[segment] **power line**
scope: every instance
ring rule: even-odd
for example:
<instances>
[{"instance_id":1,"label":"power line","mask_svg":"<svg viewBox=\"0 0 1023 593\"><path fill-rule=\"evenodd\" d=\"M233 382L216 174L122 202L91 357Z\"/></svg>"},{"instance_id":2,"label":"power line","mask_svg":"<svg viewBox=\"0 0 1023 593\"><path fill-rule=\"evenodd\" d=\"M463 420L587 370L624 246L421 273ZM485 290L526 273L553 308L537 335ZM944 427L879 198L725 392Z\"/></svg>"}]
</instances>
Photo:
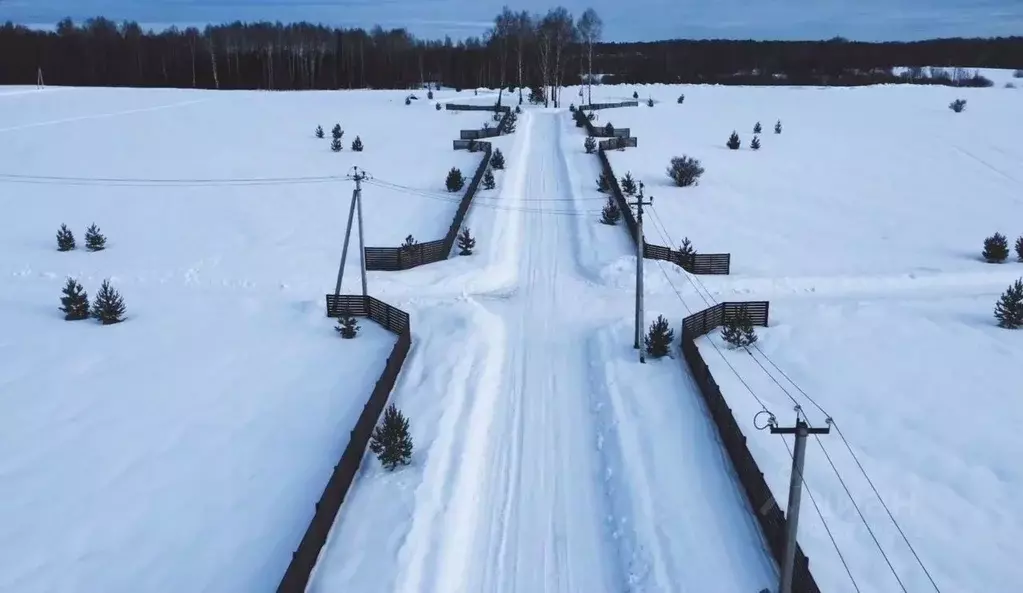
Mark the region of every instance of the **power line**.
<instances>
[{"instance_id":1,"label":"power line","mask_svg":"<svg viewBox=\"0 0 1023 593\"><path fill-rule=\"evenodd\" d=\"M343 176L267 177L247 178L137 178L115 177L88 177L14 174L0 173L0 182L53 185L77 185L124 186L147 187L152 186L181 187L196 186L203 187L208 186L285 185L342 182L348 180Z\"/></svg>"},{"instance_id":2,"label":"power line","mask_svg":"<svg viewBox=\"0 0 1023 593\"><path fill-rule=\"evenodd\" d=\"M916 560L936 591L941 592L936 583L903 530L885 502L846 438L831 415L772 360L756 343L751 346L789 383L819 411L826 417L828 423L833 426L878 500ZM872 538L879 551L888 565L903 591L906 590L898 574L857 504L839 471L830 456L820 436L814 435L831 467ZM802 414L808 424L809 419L793 396L747 347L747 352L763 371L797 406L797 412ZM700 284L709 297L714 300L710 292L698 277L688 274L686 278ZM653 208L654 217L666 233L666 229ZM670 239L662 235L663 240L670 243Z\"/></svg>"}]
</instances>

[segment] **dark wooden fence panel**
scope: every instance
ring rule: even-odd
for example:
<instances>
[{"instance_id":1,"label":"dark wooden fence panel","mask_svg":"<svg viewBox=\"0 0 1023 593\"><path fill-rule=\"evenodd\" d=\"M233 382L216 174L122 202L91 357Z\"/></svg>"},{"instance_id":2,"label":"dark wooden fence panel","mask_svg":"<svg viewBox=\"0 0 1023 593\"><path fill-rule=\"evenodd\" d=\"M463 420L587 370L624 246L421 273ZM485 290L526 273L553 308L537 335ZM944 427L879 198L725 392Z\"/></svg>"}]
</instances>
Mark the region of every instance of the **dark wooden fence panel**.
<instances>
[{"instance_id":1,"label":"dark wooden fence panel","mask_svg":"<svg viewBox=\"0 0 1023 593\"><path fill-rule=\"evenodd\" d=\"M499 106L491 104L487 105L459 104L445 103L445 110L466 111L489 111L493 112L510 110L510 107L506 106Z\"/></svg>"},{"instance_id":2,"label":"dark wooden fence panel","mask_svg":"<svg viewBox=\"0 0 1023 593\"><path fill-rule=\"evenodd\" d=\"M637 107L639 104L638 100L631 100L633 101L628 101L613 103L606 103L588 104L580 106L579 109L588 110L597 110L624 107Z\"/></svg>"},{"instance_id":3,"label":"dark wooden fence panel","mask_svg":"<svg viewBox=\"0 0 1023 593\"><path fill-rule=\"evenodd\" d=\"M313 570L343 502L357 474L373 430L378 421L396 381L411 346L411 337L408 314L372 297L357 295L327 295L328 316L335 317L343 311L359 316L381 317L391 322L384 326L398 334L398 338L350 436L349 442L333 472L315 508L313 517L277 589L277 593L304 593ZM377 310L376 314L370 314L370 310Z\"/></svg>"},{"instance_id":4,"label":"dark wooden fence panel","mask_svg":"<svg viewBox=\"0 0 1023 593\"><path fill-rule=\"evenodd\" d=\"M342 295L326 294L326 313L328 317L335 318L344 313L359 317L368 317L394 333L399 334L409 328L409 314L371 296L364 297L360 295Z\"/></svg>"},{"instance_id":5,"label":"dark wooden fence panel","mask_svg":"<svg viewBox=\"0 0 1023 593\"><path fill-rule=\"evenodd\" d=\"M467 130L460 130L460 139L465 140L471 140L476 139L496 137L501 135L501 127L494 127L492 128L486 128Z\"/></svg>"},{"instance_id":6,"label":"dark wooden fence panel","mask_svg":"<svg viewBox=\"0 0 1023 593\"><path fill-rule=\"evenodd\" d=\"M621 150L625 148L633 148L638 147L638 138L632 137L616 137L598 142L598 147L602 150Z\"/></svg>"},{"instance_id":7,"label":"dark wooden fence panel","mask_svg":"<svg viewBox=\"0 0 1023 593\"><path fill-rule=\"evenodd\" d=\"M644 242L644 258L671 262L693 274L706 275L728 275L730 270L730 254L709 254L699 253L689 256L685 256L679 251L671 248Z\"/></svg>"},{"instance_id":8,"label":"dark wooden fence panel","mask_svg":"<svg viewBox=\"0 0 1023 593\"><path fill-rule=\"evenodd\" d=\"M769 303L762 301L740 303L721 303L684 319L682 324L681 349L685 360L716 426L722 442L742 486L753 513L756 517L773 556L780 565L783 560L786 531L786 519L746 443L746 438L711 373L694 340L712 330L745 306L755 325L768 325ZM797 546L793 584L793 591L797 593L821 593L809 569L809 560L801 548Z\"/></svg>"}]
</instances>

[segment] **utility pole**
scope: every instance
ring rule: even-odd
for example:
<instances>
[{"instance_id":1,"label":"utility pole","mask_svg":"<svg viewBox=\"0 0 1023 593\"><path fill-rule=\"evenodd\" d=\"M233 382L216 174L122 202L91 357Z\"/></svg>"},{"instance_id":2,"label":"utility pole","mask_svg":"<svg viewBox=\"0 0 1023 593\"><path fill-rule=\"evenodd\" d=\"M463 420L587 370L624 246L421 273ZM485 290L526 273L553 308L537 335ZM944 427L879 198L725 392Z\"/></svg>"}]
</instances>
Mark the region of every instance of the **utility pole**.
<instances>
[{"instance_id":1,"label":"utility pole","mask_svg":"<svg viewBox=\"0 0 1023 593\"><path fill-rule=\"evenodd\" d=\"M780 578L779 593L791 593L792 587L795 553L797 545L796 537L798 524L807 436L830 433L830 417L828 421L828 426L821 428L810 427L807 423L798 418L798 406L795 427L779 427L772 424L770 428L772 434L791 434L795 436L795 441L786 520L787 532Z\"/></svg>"},{"instance_id":2,"label":"utility pole","mask_svg":"<svg viewBox=\"0 0 1023 593\"><path fill-rule=\"evenodd\" d=\"M367 287L363 232L363 222L361 202L361 181L369 176L355 166L353 174L349 174L347 178L354 180L357 185L352 194L341 260L338 273L335 291L335 298L339 297L341 289L353 221L355 217L356 210L358 207L358 216L362 289L363 298L367 296Z\"/></svg>"},{"instance_id":3,"label":"utility pole","mask_svg":"<svg viewBox=\"0 0 1023 593\"><path fill-rule=\"evenodd\" d=\"M364 298L368 296L365 254L363 217L361 184L362 180L366 179L367 175L364 171L360 171L357 167L353 167L354 174L348 176L355 181L356 186L354 194L357 205L360 257L362 294Z\"/></svg>"},{"instance_id":4,"label":"utility pole","mask_svg":"<svg viewBox=\"0 0 1023 593\"><path fill-rule=\"evenodd\" d=\"M645 352L643 348L643 326L644 322L643 299L643 261L645 240L643 233L643 206L652 204L652 196L645 202L643 192L644 184L640 181L638 195L635 203L631 204L637 206L636 253L637 260L636 267L635 335L634 348L639 350L639 359L641 363L645 363Z\"/></svg>"}]
</instances>

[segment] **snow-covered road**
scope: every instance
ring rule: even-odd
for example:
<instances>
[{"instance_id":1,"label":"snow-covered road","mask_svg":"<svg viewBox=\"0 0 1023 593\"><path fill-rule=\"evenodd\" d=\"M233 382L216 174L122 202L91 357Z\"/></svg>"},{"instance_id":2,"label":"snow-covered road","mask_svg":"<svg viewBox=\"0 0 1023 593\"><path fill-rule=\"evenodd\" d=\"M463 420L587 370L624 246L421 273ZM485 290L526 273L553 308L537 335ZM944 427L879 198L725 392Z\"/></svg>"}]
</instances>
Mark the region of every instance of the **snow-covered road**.
<instances>
[{"instance_id":1,"label":"snow-covered road","mask_svg":"<svg viewBox=\"0 0 1023 593\"><path fill-rule=\"evenodd\" d=\"M423 319L461 310L473 338L455 337L464 352L427 345L409 357L413 376L430 367L436 377L452 378L434 393L415 378L400 383L392 400L413 411L430 402L446 410L431 415L459 414L467 422L425 428L418 462L398 482L374 469L367 470L346 502L309 589L318 593L347 590L453 593L484 591L501 593L723 590L757 590L774 582L774 568L696 389L679 360L664 359L639 367L624 328L631 311L605 307L599 300L590 253L595 237L586 231L594 199L579 188L574 129L564 112L537 109L521 116L492 228L482 229L490 240L481 253L486 263L472 294L461 294L462 306L428 305L422 309ZM400 484L402 512L389 514L374 508ZM365 548L373 530L387 535L372 540L395 565L385 569Z\"/></svg>"},{"instance_id":2,"label":"snow-covered road","mask_svg":"<svg viewBox=\"0 0 1023 593\"><path fill-rule=\"evenodd\" d=\"M502 394L490 438L491 459L481 477L485 485L478 503L486 509L476 531L467 590L516 593L620 590L623 580L609 528L610 507L604 479L606 465L598 449L585 373L585 327L573 322L569 312L583 304L573 286L578 275L574 267L575 227L543 211L572 204L565 192L566 165L560 147L562 117L553 112L537 112L524 117L520 126L528 151L526 160L518 164L525 171L525 182L509 207L519 210L508 215L520 217L520 255L516 288L506 301L487 304L505 320L508 338L507 355L500 388Z\"/></svg>"}]
</instances>

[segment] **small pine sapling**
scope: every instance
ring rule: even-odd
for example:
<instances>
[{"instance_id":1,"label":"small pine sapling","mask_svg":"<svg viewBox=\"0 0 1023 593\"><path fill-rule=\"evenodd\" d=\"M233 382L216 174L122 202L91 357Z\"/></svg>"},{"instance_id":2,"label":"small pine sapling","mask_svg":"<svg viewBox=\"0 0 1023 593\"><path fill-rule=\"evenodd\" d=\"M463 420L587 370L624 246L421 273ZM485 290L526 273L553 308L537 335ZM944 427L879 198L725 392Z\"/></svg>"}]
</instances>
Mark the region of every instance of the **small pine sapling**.
<instances>
[{"instance_id":1,"label":"small pine sapling","mask_svg":"<svg viewBox=\"0 0 1023 593\"><path fill-rule=\"evenodd\" d=\"M781 134L782 132L782 124L780 120L778 120L775 125L774 130L775 134Z\"/></svg>"},{"instance_id":2,"label":"small pine sapling","mask_svg":"<svg viewBox=\"0 0 1023 593\"><path fill-rule=\"evenodd\" d=\"M637 189L636 181L631 177L631 172L627 172L620 182L620 188L623 194L627 196L635 196Z\"/></svg>"},{"instance_id":3,"label":"small pine sapling","mask_svg":"<svg viewBox=\"0 0 1023 593\"><path fill-rule=\"evenodd\" d=\"M638 99L639 97L638 91L634 91L633 95L633 99Z\"/></svg>"},{"instance_id":4,"label":"small pine sapling","mask_svg":"<svg viewBox=\"0 0 1023 593\"><path fill-rule=\"evenodd\" d=\"M705 172L699 160L684 155L680 157L673 157L667 170L667 174L675 183L678 187L685 187L698 185L699 177Z\"/></svg>"},{"instance_id":5,"label":"small pine sapling","mask_svg":"<svg viewBox=\"0 0 1023 593\"><path fill-rule=\"evenodd\" d=\"M754 136L751 141L750 144L750 148L753 150L759 150L761 146L759 136Z\"/></svg>"},{"instance_id":6,"label":"small pine sapling","mask_svg":"<svg viewBox=\"0 0 1023 593\"><path fill-rule=\"evenodd\" d=\"M753 128L753 133L756 134L760 134L762 131L762 127L760 122L758 121Z\"/></svg>"},{"instance_id":7,"label":"small pine sapling","mask_svg":"<svg viewBox=\"0 0 1023 593\"><path fill-rule=\"evenodd\" d=\"M679 249L680 262L683 269L688 269L691 265L693 259L697 252L696 251L688 237L684 237Z\"/></svg>"},{"instance_id":8,"label":"small pine sapling","mask_svg":"<svg viewBox=\"0 0 1023 593\"><path fill-rule=\"evenodd\" d=\"M1009 250L1007 238L1003 235L997 232L984 240L984 248L982 254L983 258L989 263L1001 263L1005 261L1009 254Z\"/></svg>"},{"instance_id":9,"label":"small pine sapling","mask_svg":"<svg viewBox=\"0 0 1023 593\"><path fill-rule=\"evenodd\" d=\"M122 298L118 291L111 286L109 280L104 280L99 291L96 296L92 309L92 316L99 320L103 325L108 325L118 323L122 321L125 313L125 306Z\"/></svg>"},{"instance_id":10,"label":"small pine sapling","mask_svg":"<svg viewBox=\"0 0 1023 593\"><path fill-rule=\"evenodd\" d=\"M76 243L72 231L63 223L56 234L58 249L58 251L65 252L75 249Z\"/></svg>"},{"instance_id":11,"label":"small pine sapling","mask_svg":"<svg viewBox=\"0 0 1023 593\"><path fill-rule=\"evenodd\" d=\"M406 97L405 101L405 105L407 106L411 104L411 99L410 97Z\"/></svg>"},{"instance_id":12,"label":"small pine sapling","mask_svg":"<svg viewBox=\"0 0 1023 593\"><path fill-rule=\"evenodd\" d=\"M656 320L652 323L644 340L647 354L655 358L660 358L668 355L672 343L674 339L674 333L667 320L663 315L659 315Z\"/></svg>"},{"instance_id":13,"label":"small pine sapling","mask_svg":"<svg viewBox=\"0 0 1023 593\"><path fill-rule=\"evenodd\" d=\"M410 233L406 238L404 242L400 248L406 252L410 252L419 244Z\"/></svg>"},{"instance_id":14,"label":"small pine sapling","mask_svg":"<svg viewBox=\"0 0 1023 593\"><path fill-rule=\"evenodd\" d=\"M457 238L457 243L460 250L459 255L464 256L472 255L472 250L474 249L476 242L475 238L470 233L470 229L467 227L463 227Z\"/></svg>"},{"instance_id":15,"label":"small pine sapling","mask_svg":"<svg viewBox=\"0 0 1023 593\"><path fill-rule=\"evenodd\" d=\"M620 209L612 196L609 196L605 205L602 210L601 223L614 226L621 218L621 213Z\"/></svg>"},{"instance_id":16,"label":"small pine sapling","mask_svg":"<svg viewBox=\"0 0 1023 593\"><path fill-rule=\"evenodd\" d=\"M88 295L82 286L74 279L69 277L65 286L62 290L63 295L60 300L61 304L60 310L65 313L65 320L82 320L90 318Z\"/></svg>"},{"instance_id":17,"label":"small pine sapling","mask_svg":"<svg viewBox=\"0 0 1023 593\"><path fill-rule=\"evenodd\" d=\"M1018 279L1002 294L998 303L996 303L994 314L998 322L998 326L1007 329L1018 329L1023 326L1023 279Z\"/></svg>"},{"instance_id":18,"label":"small pine sapling","mask_svg":"<svg viewBox=\"0 0 1023 593\"><path fill-rule=\"evenodd\" d=\"M498 149L494 149L491 158L490 164L493 169L498 170L503 170L505 167L505 159L503 153Z\"/></svg>"},{"instance_id":19,"label":"small pine sapling","mask_svg":"<svg viewBox=\"0 0 1023 593\"><path fill-rule=\"evenodd\" d=\"M584 147L586 154L591 154L595 152L596 146L596 140L592 137L587 137L584 141Z\"/></svg>"},{"instance_id":20,"label":"small pine sapling","mask_svg":"<svg viewBox=\"0 0 1023 593\"><path fill-rule=\"evenodd\" d=\"M1016 239L1016 241L1014 246L1018 261L1023 262L1023 236Z\"/></svg>"},{"instance_id":21,"label":"small pine sapling","mask_svg":"<svg viewBox=\"0 0 1023 593\"><path fill-rule=\"evenodd\" d=\"M432 100L434 97L433 91L431 90L429 90L427 94L427 98L428 100Z\"/></svg>"},{"instance_id":22,"label":"small pine sapling","mask_svg":"<svg viewBox=\"0 0 1023 593\"><path fill-rule=\"evenodd\" d=\"M360 328L355 317L345 314L343 314L338 317L338 324L334 329L345 339L352 339L356 337Z\"/></svg>"},{"instance_id":23,"label":"small pine sapling","mask_svg":"<svg viewBox=\"0 0 1023 593\"><path fill-rule=\"evenodd\" d=\"M504 128L504 133L507 134L513 133L516 131L517 121L517 116L513 113L509 113Z\"/></svg>"},{"instance_id":24,"label":"small pine sapling","mask_svg":"<svg viewBox=\"0 0 1023 593\"><path fill-rule=\"evenodd\" d=\"M611 137L613 137L615 131L614 127L611 122L608 122L604 127L604 131L606 136Z\"/></svg>"},{"instance_id":25,"label":"small pine sapling","mask_svg":"<svg viewBox=\"0 0 1023 593\"><path fill-rule=\"evenodd\" d=\"M521 97L519 105L516 105L515 109L515 113L517 114L521 114L522 113L521 104Z\"/></svg>"},{"instance_id":26,"label":"small pine sapling","mask_svg":"<svg viewBox=\"0 0 1023 593\"><path fill-rule=\"evenodd\" d=\"M344 133L339 123L332 128L332 139L340 139Z\"/></svg>"},{"instance_id":27,"label":"small pine sapling","mask_svg":"<svg viewBox=\"0 0 1023 593\"><path fill-rule=\"evenodd\" d=\"M648 98L647 104L649 108L654 106L654 102L652 98Z\"/></svg>"},{"instance_id":28,"label":"small pine sapling","mask_svg":"<svg viewBox=\"0 0 1023 593\"><path fill-rule=\"evenodd\" d=\"M949 104L949 108L956 113L962 112L965 108L967 101L963 99L957 99Z\"/></svg>"},{"instance_id":29,"label":"small pine sapling","mask_svg":"<svg viewBox=\"0 0 1023 593\"><path fill-rule=\"evenodd\" d=\"M452 192L460 191L464 186L465 180L460 170L453 166L447 175L445 183L447 191Z\"/></svg>"},{"instance_id":30,"label":"small pine sapling","mask_svg":"<svg viewBox=\"0 0 1023 593\"><path fill-rule=\"evenodd\" d=\"M482 182L483 189L488 190L493 190L496 186L496 182L492 171L489 167L485 172L483 177Z\"/></svg>"},{"instance_id":31,"label":"small pine sapling","mask_svg":"<svg viewBox=\"0 0 1023 593\"><path fill-rule=\"evenodd\" d=\"M315 130L315 137L319 139L325 138L325 134L323 129L322 126L318 125Z\"/></svg>"},{"instance_id":32,"label":"small pine sapling","mask_svg":"<svg viewBox=\"0 0 1023 593\"><path fill-rule=\"evenodd\" d=\"M95 252L105 249L106 238L101 233L99 229L94 222L86 231L85 236L87 250Z\"/></svg>"},{"instance_id":33,"label":"small pine sapling","mask_svg":"<svg viewBox=\"0 0 1023 593\"><path fill-rule=\"evenodd\" d=\"M435 109L439 111L443 108L442 107L440 103L436 103L435 105Z\"/></svg>"},{"instance_id":34,"label":"small pine sapling","mask_svg":"<svg viewBox=\"0 0 1023 593\"><path fill-rule=\"evenodd\" d=\"M333 138L332 142L330 147L333 152L340 152L343 148L342 142L341 142L340 138Z\"/></svg>"},{"instance_id":35,"label":"small pine sapling","mask_svg":"<svg viewBox=\"0 0 1023 593\"><path fill-rule=\"evenodd\" d=\"M751 345L757 341L758 337L755 332L749 313L746 307L742 306L735 315L724 320L723 326L721 334L723 339L734 348L747 347Z\"/></svg>"},{"instance_id":36,"label":"small pine sapling","mask_svg":"<svg viewBox=\"0 0 1023 593\"><path fill-rule=\"evenodd\" d=\"M611 183L609 178L605 173L601 173L597 180L597 190L602 193L607 193L611 191Z\"/></svg>"},{"instance_id":37,"label":"small pine sapling","mask_svg":"<svg viewBox=\"0 0 1023 593\"><path fill-rule=\"evenodd\" d=\"M413 443L410 433L408 420L397 408L393 403L385 410L383 422L375 428L370 441L370 450L376 455L383 466L389 471L393 470L399 465L408 465L411 461Z\"/></svg>"},{"instance_id":38,"label":"small pine sapling","mask_svg":"<svg viewBox=\"0 0 1023 593\"><path fill-rule=\"evenodd\" d=\"M726 144L727 147L732 150L738 150L741 145L740 139L737 133L733 131L730 136L728 141Z\"/></svg>"},{"instance_id":39,"label":"small pine sapling","mask_svg":"<svg viewBox=\"0 0 1023 593\"><path fill-rule=\"evenodd\" d=\"M678 97L677 102L679 104L683 104L685 99L685 95L683 94L682 94Z\"/></svg>"},{"instance_id":40,"label":"small pine sapling","mask_svg":"<svg viewBox=\"0 0 1023 593\"><path fill-rule=\"evenodd\" d=\"M351 148L354 152L359 152L363 151L364 147L360 137L358 135L352 143Z\"/></svg>"}]
</instances>

